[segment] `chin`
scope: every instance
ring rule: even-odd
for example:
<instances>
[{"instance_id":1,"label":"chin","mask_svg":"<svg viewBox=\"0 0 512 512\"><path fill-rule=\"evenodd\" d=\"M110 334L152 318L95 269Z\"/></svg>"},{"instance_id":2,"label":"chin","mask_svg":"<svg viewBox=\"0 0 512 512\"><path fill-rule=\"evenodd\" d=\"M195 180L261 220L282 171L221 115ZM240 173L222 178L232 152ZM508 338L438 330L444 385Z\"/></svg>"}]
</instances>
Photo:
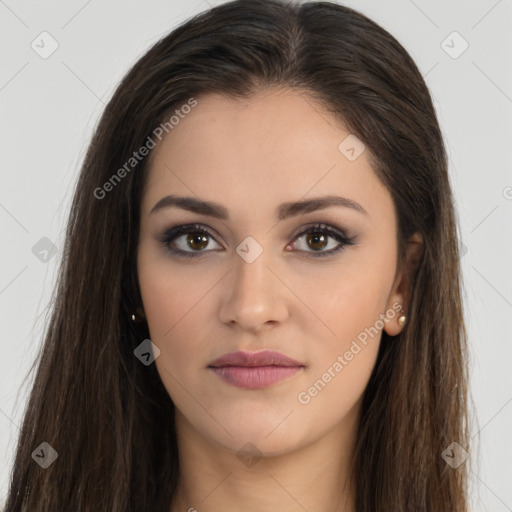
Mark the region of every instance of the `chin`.
<instances>
[{"instance_id":1,"label":"chin","mask_svg":"<svg viewBox=\"0 0 512 512\"><path fill-rule=\"evenodd\" d=\"M244 425L240 423L231 427L226 424L226 428L232 436L232 438L224 432L221 438L215 437L214 441L225 449L240 456L247 454L257 457L275 457L280 456L298 449L303 445L307 444L306 433L290 426L286 429L283 424L272 431L272 428L259 429L253 425Z\"/></svg>"}]
</instances>

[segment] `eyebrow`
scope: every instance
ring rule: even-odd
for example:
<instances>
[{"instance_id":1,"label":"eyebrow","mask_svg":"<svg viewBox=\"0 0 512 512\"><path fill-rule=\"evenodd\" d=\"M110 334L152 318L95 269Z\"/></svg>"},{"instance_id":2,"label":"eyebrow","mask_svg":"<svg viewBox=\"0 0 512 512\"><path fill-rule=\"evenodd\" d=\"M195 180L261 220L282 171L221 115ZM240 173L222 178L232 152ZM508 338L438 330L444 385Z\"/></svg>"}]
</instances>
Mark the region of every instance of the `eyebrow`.
<instances>
[{"instance_id":1,"label":"eyebrow","mask_svg":"<svg viewBox=\"0 0 512 512\"><path fill-rule=\"evenodd\" d=\"M350 199L333 195L295 202L287 202L280 205L277 210L277 217L279 221L285 220L290 217L308 213L334 206L349 208L365 215L369 215L367 211L358 203ZM159 200L150 211L150 215L169 207L176 207L199 214L210 216L222 220L229 220L229 212L223 205L214 202L201 200L191 197L168 195Z\"/></svg>"}]
</instances>

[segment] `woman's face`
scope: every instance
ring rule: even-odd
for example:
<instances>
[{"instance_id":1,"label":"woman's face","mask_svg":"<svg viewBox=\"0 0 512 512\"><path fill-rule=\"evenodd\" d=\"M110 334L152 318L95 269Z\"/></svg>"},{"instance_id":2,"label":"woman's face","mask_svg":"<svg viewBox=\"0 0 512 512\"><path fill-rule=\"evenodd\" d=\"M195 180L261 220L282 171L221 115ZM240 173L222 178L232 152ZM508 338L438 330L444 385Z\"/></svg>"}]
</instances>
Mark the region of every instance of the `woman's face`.
<instances>
[{"instance_id":1,"label":"woman's face","mask_svg":"<svg viewBox=\"0 0 512 512\"><path fill-rule=\"evenodd\" d=\"M264 91L246 100L234 100L218 95L202 96L153 151L151 167L141 207L141 229L138 254L138 274L145 313L152 341L161 351L155 362L160 376L177 409L177 429L235 453L251 442L262 455L278 455L304 447L329 435L344 436L355 424L361 398L375 363L383 327L391 336L399 333L397 303L403 303L395 276L397 252L396 221L392 198L371 169L364 146L309 97L288 89ZM277 351L300 363L296 369L243 368L214 370L209 365L222 355L238 351L257 352L266 349ZM215 209L204 206L195 211L169 203L151 211L166 195L218 204ZM323 208L289 206L331 196L350 200ZM197 227L165 239L170 228L195 223L208 234L197 233ZM274 370L282 378L275 383L265 380ZM336 233L352 240L345 245L336 239Z\"/></svg>"}]
</instances>

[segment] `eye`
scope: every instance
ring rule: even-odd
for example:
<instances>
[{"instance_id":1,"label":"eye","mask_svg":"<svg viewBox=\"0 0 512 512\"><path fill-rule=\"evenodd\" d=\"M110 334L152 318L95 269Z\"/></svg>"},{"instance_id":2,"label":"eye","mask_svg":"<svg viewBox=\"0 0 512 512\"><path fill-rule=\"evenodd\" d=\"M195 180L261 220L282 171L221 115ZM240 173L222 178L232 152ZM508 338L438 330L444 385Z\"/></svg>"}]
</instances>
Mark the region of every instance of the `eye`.
<instances>
[{"instance_id":1,"label":"eye","mask_svg":"<svg viewBox=\"0 0 512 512\"><path fill-rule=\"evenodd\" d=\"M309 253L313 257L323 257L331 255L340 251L346 246L355 244L356 237L350 236L343 231L324 224L316 224L307 227L296 236L296 240L305 237L301 251ZM329 247L329 239L336 241L330 250L324 251L325 247ZM312 248L312 251L307 250Z\"/></svg>"},{"instance_id":2,"label":"eye","mask_svg":"<svg viewBox=\"0 0 512 512\"><path fill-rule=\"evenodd\" d=\"M181 257L189 258L201 256L201 253L211 252L211 250L204 250L210 245L210 241L214 239L213 235L208 230L197 224L189 224L169 228L159 240L172 254ZM355 245L356 238L348 235L343 231L324 224L315 224L303 229L294 239L295 241L305 236L305 239L298 251L308 253L308 256L317 257L324 257L338 252L348 245ZM329 246L329 240L338 242L329 250L326 251L322 249ZM290 245L294 246L298 243L294 242Z\"/></svg>"},{"instance_id":3,"label":"eye","mask_svg":"<svg viewBox=\"0 0 512 512\"><path fill-rule=\"evenodd\" d=\"M198 224L176 226L166 231L160 241L168 248L170 252L179 256L188 257L195 257L201 255L196 253L206 252L203 249L209 245L209 238L213 239L211 233ZM179 238L184 238L180 244L179 242ZM193 249L192 251L186 250L191 248ZM177 249L174 245L178 245Z\"/></svg>"}]
</instances>

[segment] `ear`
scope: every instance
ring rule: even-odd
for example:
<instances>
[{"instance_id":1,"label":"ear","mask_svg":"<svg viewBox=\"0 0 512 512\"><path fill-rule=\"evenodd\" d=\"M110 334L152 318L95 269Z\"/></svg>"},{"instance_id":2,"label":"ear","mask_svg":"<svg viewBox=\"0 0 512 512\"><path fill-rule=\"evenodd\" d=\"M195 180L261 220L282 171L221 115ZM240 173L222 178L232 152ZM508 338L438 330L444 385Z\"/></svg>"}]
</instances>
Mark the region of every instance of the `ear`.
<instances>
[{"instance_id":1,"label":"ear","mask_svg":"<svg viewBox=\"0 0 512 512\"><path fill-rule=\"evenodd\" d=\"M394 336L400 333L403 327L399 325L398 318L404 314L407 315L409 308L410 297L413 281L413 277L419 263L423 250L423 238L418 231L408 239L406 249L406 255L404 263L402 267L398 272L387 304L386 311L391 309L396 311L396 303L400 304L402 308L393 319L386 323L384 329L390 336Z\"/></svg>"}]
</instances>

